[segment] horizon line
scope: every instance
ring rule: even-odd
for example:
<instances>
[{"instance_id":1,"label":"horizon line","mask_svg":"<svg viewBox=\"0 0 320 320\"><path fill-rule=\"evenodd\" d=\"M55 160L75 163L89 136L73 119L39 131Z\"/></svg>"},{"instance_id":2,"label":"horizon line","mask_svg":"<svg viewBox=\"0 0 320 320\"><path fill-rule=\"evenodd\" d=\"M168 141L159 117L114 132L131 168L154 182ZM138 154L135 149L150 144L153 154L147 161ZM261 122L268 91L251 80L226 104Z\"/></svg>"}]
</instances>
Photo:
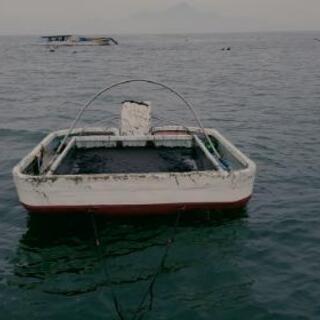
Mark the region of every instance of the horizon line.
<instances>
[{"instance_id":1,"label":"horizon line","mask_svg":"<svg viewBox=\"0 0 320 320\"><path fill-rule=\"evenodd\" d=\"M129 35L187 35L220 34L243 34L248 33L246 34L255 33L305 33L320 32L320 30L310 29L305 30L293 29L288 29L284 30L270 30L242 31L236 30L238 31L214 31L192 32L144 32L146 33L138 32L126 32L112 33L114 32L108 33L98 32L94 33L70 32L59 32L53 33L55 32L39 33L14 33L16 32L10 33L11 32L5 33L0 32L0 36L41 36L51 34L58 35L63 34L78 35L82 34L87 35L101 35L103 34L119 36Z\"/></svg>"}]
</instances>

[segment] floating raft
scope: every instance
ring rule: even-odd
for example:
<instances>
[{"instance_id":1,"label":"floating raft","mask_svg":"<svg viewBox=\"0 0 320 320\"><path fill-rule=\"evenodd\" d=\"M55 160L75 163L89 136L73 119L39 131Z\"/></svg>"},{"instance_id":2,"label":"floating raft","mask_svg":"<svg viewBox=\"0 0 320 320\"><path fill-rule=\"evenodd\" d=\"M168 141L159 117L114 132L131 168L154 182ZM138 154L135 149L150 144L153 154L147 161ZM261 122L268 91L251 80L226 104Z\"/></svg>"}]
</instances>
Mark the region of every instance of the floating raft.
<instances>
[{"instance_id":1,"label":"floating raft","mask_svg":"<svg viewBox=\"0 0 320 320\"><path fill-rule=\"evenodd\" d=\"M122 107L120 128L74 128L86 108L94 101L96 96L80 112L70 129L56 131L50 134L13 169L13 176L20 201L28 211L38 213L90 213L113 215L139 215L170 214L178 211L226 209L244 207L252 195L256 168L255 164L217 131L210 128L178 126L152 127L151 122L151 107L149 103L125 102ZM133 80L149 82L144 80Z\"/></svg>"}]
</instances>

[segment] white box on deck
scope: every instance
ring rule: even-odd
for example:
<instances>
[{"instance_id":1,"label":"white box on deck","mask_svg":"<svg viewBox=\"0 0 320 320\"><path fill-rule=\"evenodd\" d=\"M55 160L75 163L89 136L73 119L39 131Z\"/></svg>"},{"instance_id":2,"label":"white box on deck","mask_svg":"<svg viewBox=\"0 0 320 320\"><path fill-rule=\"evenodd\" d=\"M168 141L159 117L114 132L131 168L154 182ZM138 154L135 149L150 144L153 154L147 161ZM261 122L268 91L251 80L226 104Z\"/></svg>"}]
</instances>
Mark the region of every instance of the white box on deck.
<instances>
[{"instance_id":1,"label":"white box on deck","mask_svg":"<svg viewBox=\"0 0 320 320\"><path fill-rule=\"evenodd\" d=\"M151 107L150 103L146 102L131 102L128 101L123 104L121 112L121 117L120 134L124 136L136 136L147 135L150 133L151 123Z\"/></svg>"}]
</instances>

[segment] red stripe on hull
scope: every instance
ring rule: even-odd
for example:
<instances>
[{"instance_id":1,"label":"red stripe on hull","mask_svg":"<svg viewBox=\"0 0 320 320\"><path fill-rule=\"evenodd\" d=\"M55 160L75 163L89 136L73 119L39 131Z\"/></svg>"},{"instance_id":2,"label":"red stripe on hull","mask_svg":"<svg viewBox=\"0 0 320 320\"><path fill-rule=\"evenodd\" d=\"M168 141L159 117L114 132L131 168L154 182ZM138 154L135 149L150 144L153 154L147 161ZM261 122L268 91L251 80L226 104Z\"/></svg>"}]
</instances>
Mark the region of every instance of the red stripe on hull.
<instances>
[{"instance_id":1,"label":"red stripe on hull","mask_svg":"<svg viewBox=\"0 0 320 320\"><path fill-rule=\"evenodd\" d=\"M90 212L97 214L100 214L114 216L146 215L166 215L175 213L181 210L185 211L208 210L217 210L243 208L252 196L246 198L235 202L213 203L198 203L176 204L129 205L99 205L77 206L30 206L23 203L22 204L29 212L43 214L62 214L71 213L84 214Z\"/></svg>"}]
</instances>

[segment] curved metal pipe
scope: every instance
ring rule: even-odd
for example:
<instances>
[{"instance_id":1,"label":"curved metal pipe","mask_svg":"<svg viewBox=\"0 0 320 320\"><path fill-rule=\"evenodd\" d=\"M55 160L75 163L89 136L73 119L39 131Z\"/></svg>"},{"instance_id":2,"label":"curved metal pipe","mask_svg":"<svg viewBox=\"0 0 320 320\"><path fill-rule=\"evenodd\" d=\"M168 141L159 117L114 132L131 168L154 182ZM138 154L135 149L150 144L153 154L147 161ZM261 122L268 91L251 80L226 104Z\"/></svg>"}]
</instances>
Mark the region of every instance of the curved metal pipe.
<instances>
[{"instance_id":1,"label":"curved metal pipe","mask_svg":"<svg viewBox=\"0 0 320 320\"><path fill-rule=\"evenodd\" d=\"M220 160L221 158L219 154L215 148L211 140L206 132L204 127L201 121L192 105L179 93L174 89L168 86L156 81L143 79L130 79L132 80L127 80L116 83L101 90L90 99L88 101L80 110L73 122L67 133L61 142L57 150L57 153L60 153L62 148L66 141L86 110L98 97L114 88L127 84L140 82L147 83L159 86L169 91L179 98L188 108L190 110L202 131L206 138L208 142L216 157Z\"/></svg>"}]
</instances>

